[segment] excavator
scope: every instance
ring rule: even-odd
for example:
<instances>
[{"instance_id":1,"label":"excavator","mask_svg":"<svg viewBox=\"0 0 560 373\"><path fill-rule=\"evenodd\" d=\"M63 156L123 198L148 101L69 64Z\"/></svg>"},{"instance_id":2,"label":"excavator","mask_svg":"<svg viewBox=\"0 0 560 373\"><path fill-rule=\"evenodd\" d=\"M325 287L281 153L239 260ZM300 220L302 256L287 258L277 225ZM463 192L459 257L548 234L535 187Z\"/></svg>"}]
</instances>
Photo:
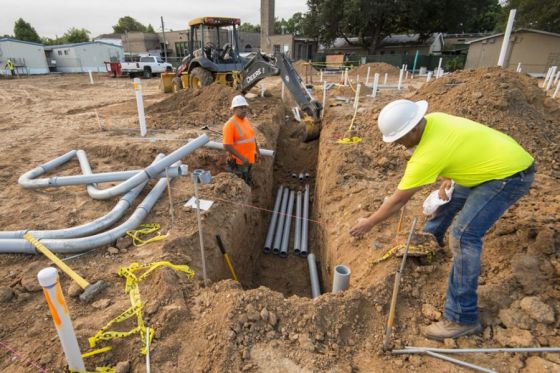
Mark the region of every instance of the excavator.
<instances>
[{"instance_id":1,"label":"excavator","mask_svg":"<svg viewBox=\"0 0 560 373\"><path fill-rule=\"evenodd\" d=\"M321 126L321 116L322 106L307 90L301 78L284 52L277 51L272 55L257 52L244 56L240 56L240 46L238 34L240 19L224 17L201 17L189 21L190 33L188 48L191 52L184 58L173 79L173 87L175 91L183 89L197 89L215 83L231 86L245 94L260 81L268 77L279 75L303 113L301 117L304 127L302 132L304 141L311 141L319 137ZM208 41L210 33L217 33L217 37L212 38L216 43Z\"/></svg>"}]
</instances>

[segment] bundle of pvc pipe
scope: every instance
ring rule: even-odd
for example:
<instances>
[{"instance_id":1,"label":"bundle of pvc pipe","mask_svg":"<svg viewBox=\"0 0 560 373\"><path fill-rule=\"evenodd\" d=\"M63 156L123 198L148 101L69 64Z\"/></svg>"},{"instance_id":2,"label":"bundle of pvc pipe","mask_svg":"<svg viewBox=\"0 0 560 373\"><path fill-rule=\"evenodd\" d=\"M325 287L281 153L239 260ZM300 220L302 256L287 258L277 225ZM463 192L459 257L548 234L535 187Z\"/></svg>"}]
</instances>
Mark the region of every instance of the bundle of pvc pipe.
<instances>
[{"instance_id":1,"label":"bundle of pvc pipe","mask_svg":"<svg viewBox=\"0 0 560 373\"><path fill-rule=\"evenodd\" d=\"M349 286L351 272L350 268L344 265L337 265L335 268L333 279L332 292L335 293L341 292L347 290Z\"/></svg>"},{"instance_id":2,"label":"bundle of pvc pipe","mask_svg":"<svg viewBox=\"0 0 560 373\"><path fill-rule=\"evenodd\" d=\"M11 238L22 238L27 233L31 233L35 238L40 239L50 238L63 239L82 237L90 235L101 231L111 226L119 220L120 220L126 211L144 188L147 182L146 182L132 189L124 195L110 212L103 216L85 224L69 228L54 230L44 230L40 231L34 230L5 231L0 233L0 239ZM154 163L164 157L164 154L160 154L155 158ZM89 163L83 165L91 172L91 168L89 168ZM88 193L90 188L97 189L92 185L88 185ZM78 156L80 155L80 151L78 151ZM87 163L87 158L84 159Z\"/></svg>"},{"instance_id":3,"label":"bundle of pvc pipe","mask_svg":"<svg viewBox=\"0 0 560 373\"><path fill-rule=\"evenodd\" d=\"M134 229L144 221L144 220L167 187L167 178L161 178L141 203L137 207L133 214L122 224L108 231L91 236L78 238L64 239L43 239L40 241L53 252L65 254L78 253L86 251L115 242L119 238L123 236L128 231ZM24 239L0 239L0 253L11 253L36 254L34 247L30 242Z\"/></svg>"},{"instance_id":4,"label":"bundle of pvc pipe","mask_svg":"<svg viewBox=\"0 0 560 373\"><path fill-rule=\"evenodd\" d=\"M264 249L264 253L270 253L272 249L272 245L277 222L281 204L284 186L281 185L278 189L275 201L273 213L269 226L265 242Z\"/></svg>"}]
</instances>

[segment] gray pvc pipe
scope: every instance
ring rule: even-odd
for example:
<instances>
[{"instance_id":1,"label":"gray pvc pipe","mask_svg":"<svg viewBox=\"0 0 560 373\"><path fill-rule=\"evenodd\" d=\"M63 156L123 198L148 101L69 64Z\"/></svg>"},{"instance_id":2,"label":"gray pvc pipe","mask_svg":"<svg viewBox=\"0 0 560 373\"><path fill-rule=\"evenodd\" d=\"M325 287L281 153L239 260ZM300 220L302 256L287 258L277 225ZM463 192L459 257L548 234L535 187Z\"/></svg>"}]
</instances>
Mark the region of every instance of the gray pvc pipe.
<instances>
[{"instance_id":1,"label":"gray pvc pipe","mask_svg":"<svg viewBox=\"0 0 560 373\"><path fill-rule=\"evenodd\" d=\"M317 267L316 263L315 256L314 254L309 254L307 257L308 264L310 277L311 288L311 292L312 298L316 298L321 294L320 290Z\"/></svg>"},{"instance_id":2,"label":"gray pvc pipe","mask_svg":"<svg viewBox=\"0 0 560 373\"><path fill-rule=\"evenodd\" d=\"M302 219L301 221L302 213L302 195L301 191L297 191L296 202L295 226L294 243L294 252L296 256L299 256L301 251L301 237Z\"/></svg>"},{"instance_id":3,"label":"gray pvc pipe","mask_svg":"<svg viewBox=\"0 0 560 373\"><path fill-rule=\"evenodd\" d=\"M35 238L40 239L49 238L64 239L87 236L101 231L111 226L121 219L127 209L131 206L133 201L145 187L146 183L144 183L126 193L109 213L88 223L81 225L69 228L54 230L37 231L31 230L8 231L0 232L0 239L13 238L22 238L28 232L32 234Z\"/></svg>"},{"instance_id":4,"label":"gray pvc pipe","mask_svg":"<svg viewBox=\"0 0 560 373\"><path fill-rule=\"evenodd\" d=\"M284 186L281 185L278 189L276 196L273 213L272 216L265 241L264 250L265 253L270 253L272 249L272 244L275 230L278 219L278 215L280 208Z\"/></svg>"},{"instance_id":5,"label":"gray pvc pipe","mask_svg":"<svg viewBox=\"0 0 560 373\"><path fill-rule=\"evenodd\" d=\"M87 236L102 231L111 226L121 219L127 209L131 206L133 202L144 188L147 182L146 182L126 193L109 213L99 218L85 224L69 228L54 230L30 230L8 231L0 232L0 239L13 238L22 238L28 232L38 239L44 239L48 238L55 239L64 239ZM159 154L152 164L164 157L164 154ZM77 153L79 157L80 149ZM86 165L89 167L89 163Z\"/></svg>"},{"instance_id":6,"label":"gray pvc pipe","mask_svg":"<svg viewBox=\"0 0 560 373\"><path fill-rule=\"evenodd\" d=\"M337 265L334 272L332 289L332 293L336 293L344 291L348 289L349 285L350 278L351 272L350 268L345 265Z\"/></svg>"},{"instance_id":7,"label":"gray pvc pipe","mask_svg":"<svg viewBox=\"0 0 560 373\"><path fill-rule=\"evenodd\" d=\"M217 150L224 150L224 146L221 142L210 141L203 146L205 147ZM259 150L260 155L268 157L274 157L276 153L272 150L266 149L259 149L260 151Z\"/></svg>"},{"instance_id":8,"label":"gray pvc pipe","mask_svg":"<svg viewBox=\"0 0 560 373\"><path fill-rule=\"evenodd\" d=\"M286 216L286 211L289 195L290 190L286 187L283 192L282 202L280 207L278 223L274 237L274 241L272 251L273 254L279 255L282 242L283 234L284 223Z\"/></svg>"},{"instance_id":9,"label":"gray pvc pipe","mask_svg":"<svg viewBox=\"0 0 560 373\"><path fill-rule=\"evenodd\" d=\"M308 253L308 236L309 202L309 184L305 184L305 189L303 201L303 208L302 225L300 253L301 256L306 257Z\"/></svg>"},{"instance_id":10,"label":"gray pvc pipe","mask_svg":"<svg viewBox=\"0 0 560 373\"><path fill-rule=\"evenodd\" d=\"M63 254L70 254L83 252L115 242L118 238L122 237L128 231L134 229L142 223L165 190L167 186L167 178L161 178L141 203L137 207L131 216L122 224L108 231L88 237L67 239L42 239L41 242L53 252ZM26 239L0 239L0 253L37 254L35 248Z\"/></svg>"},{"instance_id":11,"label":"gray pvc pipe","mask_svg":"<svg viewBox=\"0 0 560 373\"><path fill-rule=\"evenodd\" d=\"M19 185L25 182L41 175L67 162L75 157L77 152L76 150L72 150L44 164L38 166L20 176L18 180Z\"/></svg>"},{"instance_id":12,"label":"gray pvc pipe","mask_svg":"<svg viewBox=\"0 0 560 373\"><path fill-rule=\"evenodd\" d=\"M92 197L96 199L108 199L124 193L138 185L150 179L156 177L167 168L184 157L188 155L197 149L205 145L209 141L207 135L201 135L196 139L184 145L154 164L147 167L142 171L123 182L110 188L102 190L98 190Z\"/></svg>"},{"instance_id":13,"label":"gray pvc pipe","mask_svg":"<svg viewBox=\"0 0 560 373\"><path fill-rule=\"evenodd\" d=\"M290 236L293 208L295 195L295 191L291 189L289 196L288 205L286 213L285 225L284 227L280 253L279 255L282 257L287 257L288 255L289 236Z\"/></svg>"}]
</instances>

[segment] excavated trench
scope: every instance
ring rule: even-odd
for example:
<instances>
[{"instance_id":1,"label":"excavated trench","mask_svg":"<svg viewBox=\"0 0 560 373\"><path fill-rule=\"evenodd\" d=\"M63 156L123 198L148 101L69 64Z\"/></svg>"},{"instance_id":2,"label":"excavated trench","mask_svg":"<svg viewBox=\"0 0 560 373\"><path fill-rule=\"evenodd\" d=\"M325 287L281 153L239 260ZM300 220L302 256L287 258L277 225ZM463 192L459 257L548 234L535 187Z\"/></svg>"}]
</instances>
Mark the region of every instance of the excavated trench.
<instances>
[{"instance_id":1,"label":"excavated trench","mask_svg":"<svg viewBox=\"0 0 560 373\"><path fill-rule=\"evenodd\" d=\"M294 295L305 297L311 297L311 289L307 258L294 255L295 219L292 219L287 258L264 253L264 243L272 215L277 189L281 185L296 191L304 191L305 185L309 183L310 195L310 216L308 240L309 253L315 253L319 274L321 274L319 245L317 239L317 226L313 221L312 213L314 197L316 168L319 142L303 143L297 135L300 125L287 117L285 108L279 101L270 114L270 106L266 118L262 116L253 120L263 138L257 138L263 148L275 149L276 153L274 160L270 158L261 158L253 170L254 186L250 188L238 178L228 173L221 172L220 154L214 153L199 152L196 166L212 170L215 176L213 184L202 186L200 190L202 198L214 199L219 204L203 215L204 239L206 250L206 264L209 278L214 282L230 278L231 275L218 248L216 235L220 236L231 259L240 282L244 289L252 289L264 286L281 293L287 297ZM169 243L166 248L170 250L182 247L191 247L189 254L201 273L198 236L195 222L193 219L192 230ZM310 177L302 182L292 177L293 173L308 173ZM185 183L184 188L191 189L191 184ZM295 215L295 202L292 215ZM195 215L191 213L190 220Z\"/></svg>"}]
</instances>

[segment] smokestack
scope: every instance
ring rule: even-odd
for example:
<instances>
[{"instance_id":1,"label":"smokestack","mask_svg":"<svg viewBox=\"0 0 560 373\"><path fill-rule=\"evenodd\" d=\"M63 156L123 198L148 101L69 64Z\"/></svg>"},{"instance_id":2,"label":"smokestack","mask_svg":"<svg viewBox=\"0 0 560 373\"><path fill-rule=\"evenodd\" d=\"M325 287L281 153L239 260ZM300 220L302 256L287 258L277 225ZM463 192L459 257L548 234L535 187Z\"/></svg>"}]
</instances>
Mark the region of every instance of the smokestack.
<instances>
[{"instance_id":1,"label":"smokestack","mask_svg":"<svg viewBox=\"0 0 560 373\"><path fill-rule=\"evenodd\" d=\"M275 0L261 0L261 49L262 49L268 52L272 52L272 46L269 40L269 36L274 35L275 11Z\"/></svg>"}]
</instances>

